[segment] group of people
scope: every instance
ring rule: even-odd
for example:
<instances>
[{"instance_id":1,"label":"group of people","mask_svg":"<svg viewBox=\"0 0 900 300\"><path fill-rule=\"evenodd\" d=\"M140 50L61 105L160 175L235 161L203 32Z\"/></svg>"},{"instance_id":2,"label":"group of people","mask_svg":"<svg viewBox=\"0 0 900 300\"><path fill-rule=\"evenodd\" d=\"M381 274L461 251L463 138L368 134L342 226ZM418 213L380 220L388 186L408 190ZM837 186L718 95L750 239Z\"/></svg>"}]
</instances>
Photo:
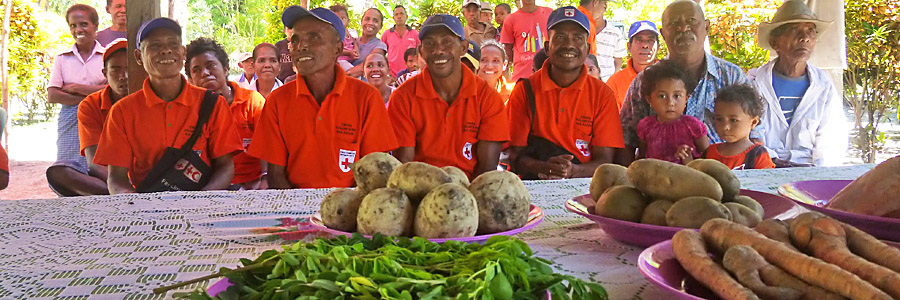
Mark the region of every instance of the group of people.
<instances>
[{"instance_id":1,"label":"group of people","mask_svg":"<svg viewBox=\"0 0 900 300\"><path fill-rule=\"evenodd\" d=\"M735 65L705 52L704 45L710 24L697 2L677 0L665 7L660 28L648 20L632 23L625 38L605 21L606 0L583 0L578 7L544 8L528 0L515 12L502 4L492 9L499 27L492 27L490 6L475 0L464 0L465 23L454 15L438 14L428 17L418 30L406 24L406 10L400 5L393 10L394 26L378 38L384 16L375 8L364 12L358 38L347 27L347 7L316 8L288 7L281 13L286 39L275 44L263 43L237 59L242 72L237 80L228 80L229 57L219 42L202 37L183 45L181 27L172 19L158 18L144 23L137 33L135 53L128 53L125 39L115 40L104 46L97 38L97 12L88 5L75 4L65 14L75 41L72 49L56 57L48 91L52 102L64 104L59 123L59 160L46 171L51 188L62 196L156 191L150 185L179 189L239 189L348 187L354 184L351 164L371 152L389 152L402 162L419 161L438 166L457 166L472 178L489 170L508 169L527 179L558 179L591 176L601 163L627 164L638 158L655 158L683 164L698 158L716 159L735 169L836 164L847 143L841 100L826 73L808 63L819 33L831 24L818 19L801 0L787 0L769 22L759 25L759 44L778 56L747 75ZM148 74L141 90L128 94L127 55L132 55ZM670 55L658 61L659 37L664 38ZM189 179L186 187L172 180L172 172ZM113 14L118 0L109 0L107 11Z\"/></svg>"}]
</instances>

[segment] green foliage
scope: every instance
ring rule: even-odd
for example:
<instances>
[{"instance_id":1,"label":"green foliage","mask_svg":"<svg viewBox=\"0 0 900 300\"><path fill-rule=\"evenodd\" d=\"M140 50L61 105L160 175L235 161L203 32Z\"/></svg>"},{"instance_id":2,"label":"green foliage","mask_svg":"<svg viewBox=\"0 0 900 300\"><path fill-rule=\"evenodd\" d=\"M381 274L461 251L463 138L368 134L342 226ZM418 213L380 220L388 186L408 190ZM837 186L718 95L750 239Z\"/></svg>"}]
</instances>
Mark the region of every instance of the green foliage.
<instances>
[{"instance_id":1,"label":"green foliage","mask_svg":"<svg viewBox=\"0 0 900 300\"><path fill-rule=\"evenodd\" d=\"M29 2L18 0L13 0L10 21L11 30L9 40L9 77L10 99L20 107L16 115L11 116L15 123L28 123L51 120L55 115L58 107L48 102L46 90L53 57L61 50L67 48L72 42L63 20L51 13L36 12L35 5ZM0 4L0 10L4 6Z\"/></svg>"},{"instance_id":2,"label":"green foliage","mask_svg":"<svg viewBox=\"0 0 900 300\"><path fill-rule=\"evenodd\" d=\"M554 273L546 260L534 256L529 246L520 240L507 236L493 236L484 245L452 241L440 244L417 237L396 239L377 234L370 240L356 233L352 238L341 236L331 239L318 239L313 243L298 243L283 247L282 251L268 250L255 260L243 259L241 270L223 269L223 274L235 285L216 296L222 299L343 299L496 299L541 299L545 291L549 290L555 299L577 299L596 300L608 298L605 289L599 284L585 282L572 276ZM172 296L184 299L212 299L201 289L188 294L176 294Z\"/></svg>"},{"instance_id":3,"label":"green foliage","mask_svg":"<svg viewBox=\"0 0 900 300\"><path fill-rule=\"evenodd\" d=\"M710 47L713 55L722 58L739 66L746 71L760 66L769 60L769 51L759 47L755 40L758 24L769 20L781 4L782 0L745 1L741 0L717 0L707 2L705 9L707 19L712 23L709 33Z\"/></svg>"},{"instance_id":4,"label":"green foliage","mask_svg":"<svg viewBox=\"0 0 900 300\"><path fill-rule=\"evenodd\" d=\"M266 24L262 22L267 12L268 0L189 0L188 6L191 13L185 31L185 43L200 37L206 37L214 39L223 45L227 53L234 54L240 52L251 51L257 43L265 42ZM240 72L236 61L230 61L231 73L236 74Z\"/></svg>"},{"instance_id":5,"label":"green foliage","mask_svg":"<svg viewBox=\"0 0 900 300\"><path fill-rule=\"evenodd\" d=\"M455 0L426 0L418 2L418 6L420 23L425 21L429 17L436 14L447 14L455 16L463 20L462 9L461 5L463 1Z\"/></svg>"},{"instance_id":6,"label":"green foliage","mask_svg":"<svg viewBox=\"0 0 900 300\"><path fill-rule=\"evenodd\" d=\"M844 95L854 112L857 137L854 142L860 151L863 162L874 163L878 152L883 147L885 136L877 127L885 117L886 112L900 106L900 46L900 6L895 1L879 0L860 0L845 3L846 35L848 68L844 74Z\"/></svg>"}]
</instances>

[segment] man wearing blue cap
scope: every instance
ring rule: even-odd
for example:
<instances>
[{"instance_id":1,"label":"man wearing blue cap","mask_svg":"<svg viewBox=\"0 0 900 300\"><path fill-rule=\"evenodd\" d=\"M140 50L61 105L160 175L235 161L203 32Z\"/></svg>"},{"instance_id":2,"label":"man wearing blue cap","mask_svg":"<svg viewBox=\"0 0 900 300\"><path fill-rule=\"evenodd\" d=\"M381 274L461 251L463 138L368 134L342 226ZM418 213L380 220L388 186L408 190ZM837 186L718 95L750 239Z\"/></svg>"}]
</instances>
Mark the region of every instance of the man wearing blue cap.
<instances>
[{"instance_id":1,"label":"man wearing blue cap","mask_svg":"<svg viewBox=\"0 0 900 300\"><path fill-rule=\"evenodd\" d=\"M584 63L589 51L588 36L591 28L587 16L574 7L566 6L553 11L548 20L548 41L544 43L549 57L541 69L516 86L510 96L509 105L511 147L510 160L513 170L528 179L560 179L592 176L598 165L612 161L614 149L623 147L622 135L613 91L598 79L588 76Z\"/></svg>"},{"instance_id":2,"label":"man wearing blue cap","mask_svg":"<svg viewBox=\"0 0 900 300\"><path fill-rule=\"evenodd\" d=\"M268 186L275 189L349 187L355 183L350 167L356 160L372 152L385 152L394 150L397 146L381 94L373 87L359 80L349 77L337 63L337 59L342 53L345 28L338 16L327 8L316 8L309 11L299 6L290 6L282 13L282 23L291 29L291 59L297 71L298 78L275 90L268 96L248 151L250 155L268 162Z\"/></svg>"},{"instance_id":3,"label":"man wearing blue cap","mask_svg":"<svg viewBox=\"0 0 900 300\"><path fill-rule=\"evenodd\" d=\"M182 43L180 26L173 20L166 18L157 18L143 24L136 35L138 49L134 53L137 63L145 69L148 75L141 90L123 98L111 107L94 159L96 164L109 166L108 184L110 194L132 193L146 181L158 183L160 178L154 178L151 171L156 165L165 163L164 154L170 152L169 148L181 148L194 133L205 97L206 90L189 84L181 73L185 58L185 48ZM201 189L206 190L226 189L230 185L234 173L233 156L243 149L231 112L223 97L218 95L213 109L195 144L191 148L210 170L207 174L202 174L203 167L197 167L194 163L181 159L166 167L184 171L186 177L199 183L208 175L208 182ZM155 191L142 189L137 192Z\"/></svg>"},{"instance_id":4,"label":"man wearing blue cap","mask_svg":"<svg viewBox=\"0 0 900 300\"><path fill-rule=\"evenodd\" d=\"M469 44L465 39L465 31L457 17L439 13L427 19L420 31L421 44L418 48L419 55L426 63L424 70L394 91L390 99L389 112L395 133L400 147L393 153L401 162L418 161L441 167L454 166L464 171L471 179L485 172L497 169L502 143L509 139L508 120L503 102L496 90L478 77L460 62L460 57L466 54Z\"/></svg>"},{"instance_id":5,"label":"man wearing blue cap","mask_svg":"<svg viewBox=\"0 0 900 300\"><path fill-rule=\"evenodd\" d=\"M629 33L628 50L631 56L627 63L626 67L612 75L606 82L615 93L618 106L620 109L625 99L626 93L634 78L642 71L657 61L658 43L659 32L656 26L653 22L644 20L635 22L630 26Z\"/></svg>"}]
</instances>

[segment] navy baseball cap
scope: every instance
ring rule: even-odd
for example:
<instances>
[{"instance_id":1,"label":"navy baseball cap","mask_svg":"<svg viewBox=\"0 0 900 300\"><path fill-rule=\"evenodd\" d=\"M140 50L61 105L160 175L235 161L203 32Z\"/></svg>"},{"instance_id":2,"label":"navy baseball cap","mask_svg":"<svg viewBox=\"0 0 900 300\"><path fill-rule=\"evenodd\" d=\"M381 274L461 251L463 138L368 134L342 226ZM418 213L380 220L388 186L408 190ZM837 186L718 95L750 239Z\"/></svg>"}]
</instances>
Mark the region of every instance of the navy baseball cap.
<instances>
[{"instance_id":1,"label":"navy baseball cap","mask_svg":"<svg viewBox=\"0 0 900 300\"><path fill-rule=\"evenodd\" d=\"M658 37L660 33L655 23L645 20L641 20L643 21L638 21L633 23L630 27L628 37L629 40L635 35L643 31L650 31L654 32Z\"/></svg>"},{"instance_id":2,"label":"navy baseball cap","mask_svg":"<svg viewBox=\"0 0 900 300\"><path fill-rule=\"evenodd\" d=\"M300 19L307 16L311 16L321 21L332 25L337 31L341 40L345 40L345 27L340 18L332 11L326 8L316 8L309 11L299 6L294 5L285 9L281 18L284 26L288 28L292 28L295 22Z\"/></svg>"},{"instance_id":3,"label":"navy baseball cap","mask_svg":"<svg viewBox=\"0 0 900 300\"><path fill-rule=\"evenodd\" d=\"M547 26L548 31L553 27L560 23L568 21L577 23L579 25L589 33L591 32L590 27L590 22L587 16L576 8L572 6L564 6L566 7L561 7L553 11L550 15L548 19Z\"/></svg>"},{"instance_id":4,"label":"navy baseball cap","mask_svg":"<svg viewBox=\"0 0 900 300\"><path fill-rule=\"evenodd\" d=\"M422 40L428 32L438 28L447 28L462 40L465 39L465 32L460 20L457 17L446 14L437 14L430 17L423 23L419 32L419 39Z\"/></svg>"},{"instance_id":5,"label":"navy baseball cap","mask_svg":"<svg viewBox=\"0 0 900 300\"><path fill-rule=\"evenodd\" d=\"M151 32L155 30L164 28L169 29L177 33L180 37L182 33L181 26L175 21L171 19L163 17L153 19L142 24L138 31L136 35L137 41L136 46L140 49L140 44Z\"/></svg>"}]
</instances>

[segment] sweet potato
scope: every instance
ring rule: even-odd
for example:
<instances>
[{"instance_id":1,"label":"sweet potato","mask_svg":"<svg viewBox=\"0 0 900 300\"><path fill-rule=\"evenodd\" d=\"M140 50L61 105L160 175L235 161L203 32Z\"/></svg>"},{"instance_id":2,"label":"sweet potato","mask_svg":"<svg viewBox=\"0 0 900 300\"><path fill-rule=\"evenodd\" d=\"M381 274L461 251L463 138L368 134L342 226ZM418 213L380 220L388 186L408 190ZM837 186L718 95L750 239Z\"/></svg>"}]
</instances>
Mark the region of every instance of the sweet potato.
<instances>
[{"instance_id":1,"label":"sweet potato","mask_svg":"<svg viewBox=\"0 0 900 300\"><path fill-rule=\"evenodd\" d=\"M896 272L900 272L900 249L888 245L865 232L847 224L841 224L846 234L849 249L854 253L870 261L883 266Z\"/></svg>"},{"instance_id":2,"label":"sweet potato","mask_svg":"<svg viewBox=\"0 0 900 300\"><path fill-rule=\"evenodd\" d=\"M778 268L771 265L754 250L749 246L743 245L739 245L730 248L726 251L723 257L723 266L735 276L739 282L748 288L763 299L772 300L793 300L800 299L802 293L797 290L789 288L776 286L771 286L764 283L761 277L761 269L766 268Z\"/></svg>"},{"instance_id":3,"label":"sweet potato","mask_svg":"<svg viewBox=\"0 0 900 300\"><path fill-rule=\"evenodd\" d=\"M766 219L759 223L754 229L758 232L767 237L773 240L781 242L786 246L791 249L798 251L791 242L789 230L789 226L783 221L776 219Z\"/></svg>"},{"instance_id":4,"label":"sweet potato","mask_svg":"<svg viewBox=\"0 0 900 300\"><path fill-rule=\"evenodd\" d=\"M827 208L855 213L877 216L883 216L891 214L895 211L900 210L900 156L896 156L881 163L852 182L835 195L828 203Z\"/></svg>"},{"instance_id":5,"label":"sweet potato","mask_svg":"<svg viewBox=\"0 0 900 300\"><path fill-rule=\"evenodd\" d=\"M812 286L787 273L783 270L769 263L755 250L751 247L743 245L738 245L730 248L724 255L723 262L725 268L735 274L739 281L764 298L767 299L775 298L792 297L793 293L789 291L783 292L779 289L771 289L771 287L779 287L801 292L800 299L805 300L840 300L845 298L815 286ZM738 274L738 272L750 272L750 276L758 276L762 283L769 287L764 291L759 291L740 278L743 276ZM773 292L776 294L768 295Z\"/></svg>"},{"instance_id":6,"label":"sweet potato","mask_svg":"<svg viewBox=\"0 0 900 300\"><path fill-rule=\"evenodd\" d=\"M714 178L700 171L676 163L653 159L641 159L633 162L628 168L626 174L632 185L652 199L666 199L674 201L693 196L701 196L710 198L717 201L721 201L723 193L721 186Z\"/></svg>"},{"instance_id":7,"label":"sweet potato","mask_svg":"<svg viewBox=\"0 0 900 300\"><path fill-rule=\"evenodd\" d=\"M739 283L726 272L723 268L710 258L703 240L698 232L688 229L678 231L673 237L672 242L673 250L676 258L684 269L692 276L724 300L741 299L760 299L749 289Z\"/></svg>"}]
</instances>

